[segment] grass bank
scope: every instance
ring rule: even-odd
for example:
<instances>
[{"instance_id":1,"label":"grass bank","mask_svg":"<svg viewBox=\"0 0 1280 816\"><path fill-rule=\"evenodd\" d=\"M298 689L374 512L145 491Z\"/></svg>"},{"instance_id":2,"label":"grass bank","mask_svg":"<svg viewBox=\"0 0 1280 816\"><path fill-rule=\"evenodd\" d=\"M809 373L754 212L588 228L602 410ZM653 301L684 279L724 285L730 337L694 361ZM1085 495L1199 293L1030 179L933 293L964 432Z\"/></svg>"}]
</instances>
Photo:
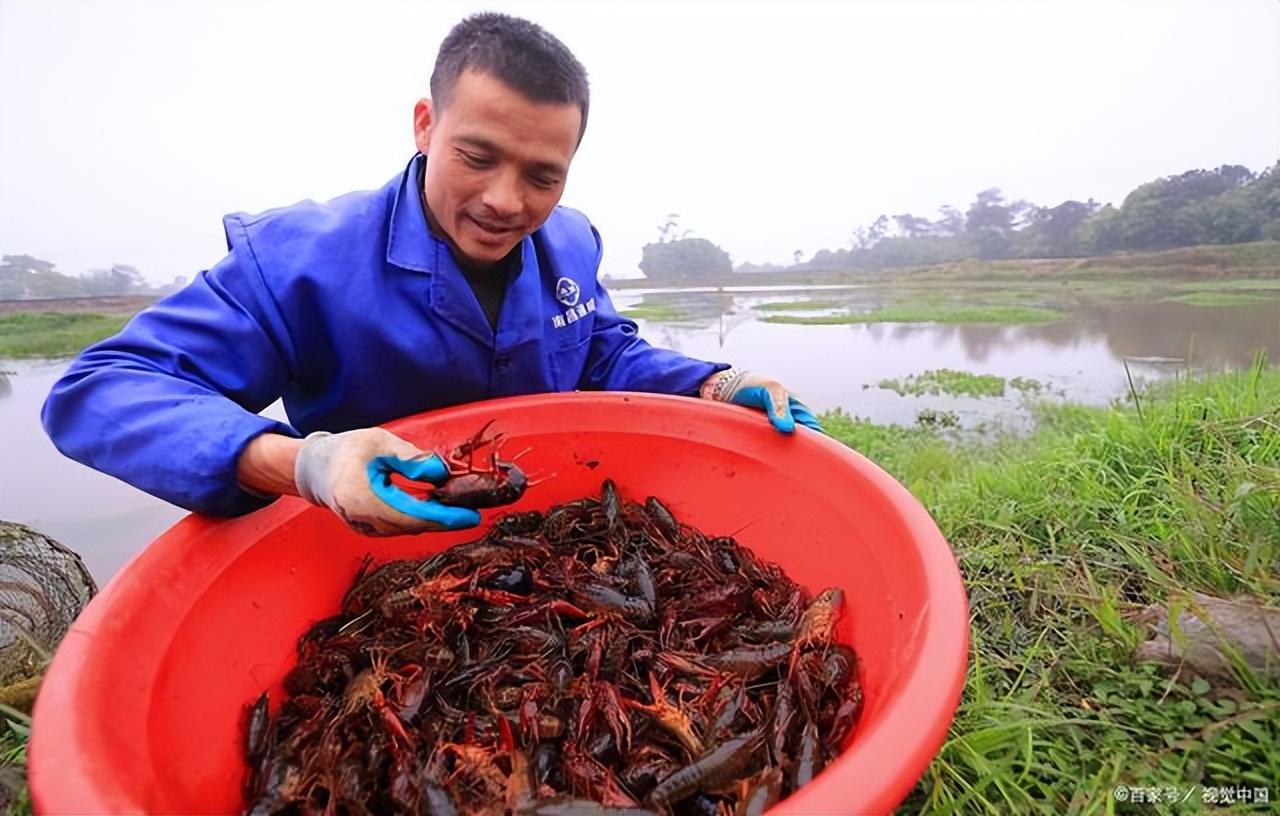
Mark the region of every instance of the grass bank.
<instances>
[{"instance_id":1,"label":"grass bank","mask_svg":"<svg viewBox=\"0 0 1280 816\"><path fill-rule=\"evenodd\" d=\"M761 318L762 322L805 325L830 325L868 323L976 323L1021 324L1053 321L1062 318L1063 314L1052 309L1028 306L925 302L919 303L908 303L889 304L867 312L830 315L769 315Z\"/></svg>"},{"instance_id":2,"label":"grass bank","mask_svg":"<svg viewBox=\"0 0 1280 816\"><path fill-rule=\"evenodd\" d=\"M80 352L85 346L118 332L128 319L129 315L116 315L89 313L44 312L40 313L17 313L0 315L0 358L27 358L71 356Z\"/></svg>"},{"instance_id":3,"label":"grass bank","mask_svg":"<svg viewBox=\"0 0 1280 816\"><path fill-rule=\"evenodd\" d=\"M1215 287L1224 280L1235 278L1280 279L1280 241L1261 241L1234 245L1207 245L1160 251L1123 253L1087 258L1059 258L992 260L986 261L973 259L925 266L874 269L821 268L808 265L766 273L737 273L673 279L655 278L614 279L607 282L611 290L660 286L767 286L821 284L860 284L932 280L951 281L1050 281L1155 277L1187 280L1212 281Z\"/></svg>"},{"instance_id":4,"label":"grass bank","mask_svg":"<svg viewBox=\"0 0 1280 816\"><path fill-rule=\"evenodd\" d=\"M1213 285L1213 291L1250 291L1268 294L1272 296L1280 296L1280 278L1242 278L1215 281ZM1183 288L1194 289L1203 288L1203 284L1185 282L1180 284Z\"/></svg>"},{"instance_id":5,"label":"grass bank","mask_svg":"<svg viewBox=\"0 0 1280 816\"><path fill-rule=\"evenodd\" d=\"M1148 604L1177 600L1194 590L1222 597L1245 594L1276 606L1280 597L1280 371L1259 367L1202 381L1173 383L1142 395L1138 404L1113 407L1044 406L1036 434L991 445L950 445L929 429L875 426L836 412L823 418L832 435L879 462L923 501L956 551L971 602L971 660L962 702L945 744L905 805L907 812L1115 813L1117 786L1177 789L1194 801L1177 812L1198 810L1204 788L1269 787L1269 804L1247 803L1240 809L1271 813L1280 794L1280 682L1246 675L1217 686L1135 662L1132 654L1144 635L1135 615ZM1141 812L1174 812L1151 805Z\"/></svg>"}]
</instances>

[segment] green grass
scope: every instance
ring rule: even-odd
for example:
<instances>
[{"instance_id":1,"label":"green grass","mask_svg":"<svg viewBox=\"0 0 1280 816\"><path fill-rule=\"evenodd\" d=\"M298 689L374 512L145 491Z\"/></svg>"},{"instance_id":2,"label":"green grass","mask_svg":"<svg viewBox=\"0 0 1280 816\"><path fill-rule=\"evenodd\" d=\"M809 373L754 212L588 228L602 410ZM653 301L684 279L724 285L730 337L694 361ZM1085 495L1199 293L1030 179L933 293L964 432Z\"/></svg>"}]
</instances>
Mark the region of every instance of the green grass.
<instances>
[{"instance_id":1,"label":"green grass","mask_svg":"<svg viewBox=\"0 0 1280 816\"><path fill-rule=\"evenodd\" d=\"M26 750L29 737L29 724L14 720L0 719L0 726L6 730L0 737L0 765L13 766L26 765Z\"/></svg>"},{"instance_id":2,"label":"green grass","mask_svg":"<svg viewBox=\"0 0 1280 816\"><path fill-rule=\"evenodd\" d=\"M866 323L978 323L1019 324L1054 321L1063 317L1060 312L1047 308L1011 305L988 305L926 302L916 303L891 304L868 312L855 314L803 316L795 315L771 315L761 318L763 322L787 324L816 325L828 325Z\"/></svg>"},{"instance_id":3,"label":"green grass","mask_svg":"<svg viewBox=\"0 0 1280 816\"><path fill-rule=\"evenodd\" d=\"M90 344L118 332L128 319L127 315L108 315L93 313L71 313L47 312L43 313L20 313L0 316L0 358L60 357L74 355Z\"/></svg>"},{"instance_id":4,"label":"green grass","mask_svg":"<svg viewBox=\"0 0 1280 816\"><path fill-rule=\"evenodd\" d=\"M25 780L27 753L31 722L28 716L21 712L4 706L0 713L0 805L4 805L0 812L6 816L29 816L32 811Z\"/></svg>"},{"instance_id":5,"label":"green grass","mask_svg":"<svg viewBox=\"0 0 1280 816\"><path fill-rule=\"evenodd\" d=\"M1261 303L1271 303L1280 305L1277 295L1260 292L1256 293L1251 293L1247 291L1196 291L1170 298L1170 300L1181 303L1198 306L1218 306L1249 305Z\"/></svg>"},{"instance_id":6,"label":"green grass","mask_svg":"<svg viewBox=\"0 0 1280 816\"><path fill-rule=\"evenodd\" d=\"M641 319L653 321L673 321L680 320L686 317L685 313L676 306L663 303L643 303L621 312L622 316L634 320Z\"/></svg>"},{"instance_id":7,"label":"green grass","mask_svg":"<svg viewBox=\"0 0 1280 816\"><path fill-rule=\"evenodd\" d=\"M844 304L838 301L810 299L797 301L779 302L770 302L757 305L755 309L762 311L795 311L824 310L838 308Z\"/></svg>"},{"instance_id":8,"label":"green grass","mask_svg":"<svg viewBox=\"0 0 1280 816\"><path fill-rule=\"evenodd\" d=\"M837 412L823 417L829 432L893 472L927 506L956 552L971 604L971 659L962 700L946 741L904 806L905 812L970 813L1113 813L1115 786L1270 786L1271 804L1252 807L1266 813L1280 795L1280 682L1242 675L1231 690L1166 674L1131 659L1142 633L1133 616L1146 604L1180 598L1193 589L1223 597L1241 593L1280 604L1280 371L1259 366L1251 370L1159 387L1139 396L1140 411L1130 403L1109 408L1041 406L1035 434L985 443L946 443L935 429L879 427ZM1142 812L1173 812L1148 804Z\"/></svg>"}]
</instances>

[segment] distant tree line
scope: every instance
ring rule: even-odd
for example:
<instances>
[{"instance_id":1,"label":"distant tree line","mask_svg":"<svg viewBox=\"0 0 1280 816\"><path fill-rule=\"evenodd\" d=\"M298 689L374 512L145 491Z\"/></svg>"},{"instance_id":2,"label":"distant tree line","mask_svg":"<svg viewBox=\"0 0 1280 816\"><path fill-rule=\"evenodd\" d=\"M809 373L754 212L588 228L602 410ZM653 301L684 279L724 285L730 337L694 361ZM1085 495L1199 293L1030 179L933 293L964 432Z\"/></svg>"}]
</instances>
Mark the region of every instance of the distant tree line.
<instances>
[{"instance_id":1,"label":"distant tree line","mask_svg":"<svg viewBox=\"0 0 1280 816\"><path fill-rule=\"evenodd\" d=\"M943 205L936 220L905 213L892 216L883 215L870 225L854 230L849 250L819 250L802 268L886 268L979 259L1087 257L1125 251L1154 251L1205 244L1227 244L1280 239L1280 167L1279 163L1256 175L1241 165L1225 165L1213 170L1195 170L1145 183L1127 195L1120 207L1070 199L1054 207L1041 207L1024 200L1007 201L997 187L981 191L965 212Z\"/></svg>"},{"instance_id":2,"label":"distant tree line","mask_svg":"<svg viewBox=\"0 0 1280 816\"><path fill-rule=\"evenodd\" d=\"M135 267L123 264L114 264L104 269L93 269L79 276L70 276L57 271L53 263L27 255L5 255L0 258L0 300L14 300L48 298L62 298L134 294L148 294L161 295L186 286L186 278L178 275L171 284L158 287L150 286Z\"/></svg>"},{"instance_id":3,"label":"distant tree line","mask_svg":"<svg viewBox=\"0 0 1280 816\"><path fill-rule=\"evenodd\" d=\"M944 204L933 218L907 213L880 216L873 223L854 229L847 249L820 249L805 262L797 249L791 269L877 269L927 265L973 259L1059 258L1096 256L1125 251L1150 251L1205 244L1227 244L1280 239L1280 162L1258 174L1241 165L1225 165L1213 170L1194 170L1148 182L1129 193L1119 207L1072 199L1048 208L1023 200L1008 201L998 187L982 190L965 210ZM679 215L671 214L659 228L659 241L645 246L640 268L650 278L683 280L720 277L731 265L729 255L706 239L677 236ZM739 272L782 271L782 266L744 262L736 267Z\"/></svg>"}]
</instances>

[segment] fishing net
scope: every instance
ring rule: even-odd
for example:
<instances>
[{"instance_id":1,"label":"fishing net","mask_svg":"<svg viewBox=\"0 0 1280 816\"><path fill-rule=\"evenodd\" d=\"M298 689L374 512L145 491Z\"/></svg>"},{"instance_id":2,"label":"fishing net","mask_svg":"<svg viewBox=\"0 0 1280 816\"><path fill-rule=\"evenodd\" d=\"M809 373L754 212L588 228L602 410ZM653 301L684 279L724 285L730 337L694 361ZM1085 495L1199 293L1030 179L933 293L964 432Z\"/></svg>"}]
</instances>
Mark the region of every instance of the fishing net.
<instances>
[{"instance_id":1,"label":"fishing net","mask_svg":"<svg viewBox=\"0 0 1280 816\"><path fill-rule=\"evenodd\" d=\"M34 699L43 670L54 649L72 622L96 591L96 585L80 557L54 540L23 525L0 521L0 704L28 710Z\"/></svg>"}]
</instances>

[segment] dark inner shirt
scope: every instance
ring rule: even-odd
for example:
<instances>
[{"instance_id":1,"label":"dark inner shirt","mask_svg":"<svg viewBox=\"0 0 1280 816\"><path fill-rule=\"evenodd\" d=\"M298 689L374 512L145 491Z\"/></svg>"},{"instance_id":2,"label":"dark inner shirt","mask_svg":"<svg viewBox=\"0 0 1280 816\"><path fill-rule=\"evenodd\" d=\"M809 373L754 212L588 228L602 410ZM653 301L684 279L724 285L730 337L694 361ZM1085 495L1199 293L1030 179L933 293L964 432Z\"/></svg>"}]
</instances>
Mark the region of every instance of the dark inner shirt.
<instances>
[{"instance_id":1,"label":"dark inner shirt","mask_svg":"<svg viewBox=\"0 0 1280 816\"><path fill-rule=\"evenodd\" d=\"M467 269L461 263L457 264L483 311L492 330L496 333L498 318L509 283L520 272L522 257L522 242L519 242L494 268L482 270ZM419 193L422 200L425 221L427 208L424 194L425 162L420 165L417 182ZM431 229L428 221L426 228Z\"/></svg>"}]
</instances>

